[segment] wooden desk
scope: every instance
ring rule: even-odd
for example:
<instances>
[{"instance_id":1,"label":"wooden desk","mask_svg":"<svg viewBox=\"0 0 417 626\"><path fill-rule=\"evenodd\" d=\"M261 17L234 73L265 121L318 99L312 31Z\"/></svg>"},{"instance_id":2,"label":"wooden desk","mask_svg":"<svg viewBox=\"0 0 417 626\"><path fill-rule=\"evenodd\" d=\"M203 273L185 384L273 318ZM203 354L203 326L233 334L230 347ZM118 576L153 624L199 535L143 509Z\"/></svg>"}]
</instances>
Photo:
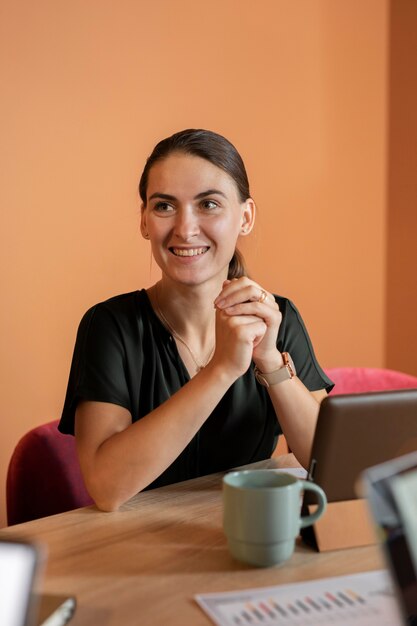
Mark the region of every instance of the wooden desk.
<instances>
[{"instance_id":1,"label":"wooden desk","mask_svg":"<svg viewBox=\"0 0 417 626\"><path fill-rule=\"evenodd\" d=\"M319 554L299 543L291 560L276 568L256 569L233 560L228 551L222 528L221 473L138 494L117 512L103 514L92 506L2 530L9 537L24 537L47 545L49 556L41 590L46 592L75 594L79 605L71 624L75 626L154 626L179 625L208 626L211 622L193 600L194 594L273 585L383 568L382 558L376 546ZM276 458L255 466L276 467L280 464Z\"/></svg>"}]
</instances>

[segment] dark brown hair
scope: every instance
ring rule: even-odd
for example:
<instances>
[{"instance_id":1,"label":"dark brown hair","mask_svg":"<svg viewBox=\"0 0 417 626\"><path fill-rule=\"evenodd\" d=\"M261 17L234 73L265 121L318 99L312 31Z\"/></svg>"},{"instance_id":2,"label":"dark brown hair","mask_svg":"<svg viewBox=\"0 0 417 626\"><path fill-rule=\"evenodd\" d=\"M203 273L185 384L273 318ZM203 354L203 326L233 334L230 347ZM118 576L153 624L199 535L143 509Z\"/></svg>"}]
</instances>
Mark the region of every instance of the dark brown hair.
<instances>
[{"instance_id":1,"label":"dark brown hair","mask_svg":"<svg viewBox=\"0 0 417 626\"><path fill-rule=\"evenodd\" d=\"M233 144L224 137L211 131L200 129L187 129L174 134L158 143L147 160L139 184L139 193L145 208L147 203L147 190L149 173L152 167L156 162L166 158L175 151L203 158L224 171L234 180L241 203L250 198L249 182L243 160ZM234 254L229 264L228 279L238 278L247 274L243 255L236 248Z\"/></svg>"}]
</instances>

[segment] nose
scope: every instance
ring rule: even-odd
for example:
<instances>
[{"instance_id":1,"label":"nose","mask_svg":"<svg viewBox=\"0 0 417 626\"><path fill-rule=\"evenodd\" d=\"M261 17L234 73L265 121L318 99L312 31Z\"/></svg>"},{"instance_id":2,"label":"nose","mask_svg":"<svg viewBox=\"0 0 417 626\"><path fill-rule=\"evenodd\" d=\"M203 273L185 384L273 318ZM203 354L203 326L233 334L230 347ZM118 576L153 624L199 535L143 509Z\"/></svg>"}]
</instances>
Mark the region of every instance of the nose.
<instances>
[{"instance_id":1,"label":"nose","mask_svg":"<svg viewBox=\"0 0 417 626\"><path fill-rule=\"evenodd\" d=\"M198 217L192 209L191 207L184 207L177 211L174 227L174 233L176 237L184 241L187 241L199 234L200 230Z\"/></svg>"}]
</instances>

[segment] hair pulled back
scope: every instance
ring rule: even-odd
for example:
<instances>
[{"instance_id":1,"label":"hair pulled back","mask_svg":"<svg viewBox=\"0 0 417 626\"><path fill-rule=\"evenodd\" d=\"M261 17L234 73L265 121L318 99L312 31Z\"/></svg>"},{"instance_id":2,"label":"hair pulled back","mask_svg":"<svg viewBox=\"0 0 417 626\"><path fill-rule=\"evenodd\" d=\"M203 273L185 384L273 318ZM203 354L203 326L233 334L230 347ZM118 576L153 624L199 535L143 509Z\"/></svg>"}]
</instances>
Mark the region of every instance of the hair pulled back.
<instances>
[{"instance_id":1,"label":"hair pulled back","mask_svg":"<svg viewBox=\"0 0 417 626\"><path fill-rule=\"evenodd\" d=\"M250 196L249 183L245 167L242 158L231 142L221 135L211 131L200 129L188 129L176 133L169 137L162 140L157 144L146 162L139 184L139 193L145 208L147 203L147 192L149 173L155 163L164 159L175 152L193 155L204 159L223 170L234 180L238 193L240 202L247 200ZM236 248L234 254L229 264L228 279L238 278L247 274L243 254Z\"/></svg>"}]
</instances>

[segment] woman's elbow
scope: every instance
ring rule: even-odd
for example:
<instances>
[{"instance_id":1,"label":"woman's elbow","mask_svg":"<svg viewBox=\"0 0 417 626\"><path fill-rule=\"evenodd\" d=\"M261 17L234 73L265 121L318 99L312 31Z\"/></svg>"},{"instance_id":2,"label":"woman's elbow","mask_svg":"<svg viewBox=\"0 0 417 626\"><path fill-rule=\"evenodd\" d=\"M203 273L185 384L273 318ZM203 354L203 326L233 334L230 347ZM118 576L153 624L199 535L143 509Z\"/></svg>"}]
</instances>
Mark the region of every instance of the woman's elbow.
<instances>
[{"instance_id":1,"label":"woman's elbow","mask_svg":"<svg viewBox=\"0 0 417 626\"><path fill-rule=\"evenodd\" d=\"M87 490L99 510L106 512L116 512L125 503L135 495L146 487L150 483L143 480L127 480L125 475L122 480L119 476L115 476L113 472L109 471L108 466L104 467L98 463L90 464L88 468L84 468L84 479Z\"/></svg>"},{"instance_id":2,"label":"woman's elbow","mask_svg":"<svg viewBox=\"0 0 417 626\"><path fill-rule=\"evenodd\" d=\"M97 508L103 512L114 512L118 511L120 507L128 498L123 499L117 491L112 492L110 489L103 489L103 486L94 484L94 481L90 481L86 480L87 489Z\"/></svg>"},{"instance_id":3,"label":"woman's elbow","mask_svg":"<svg viewBox=\"0 0 417 626\"><path fill-rule=\"evenodd\" d=\"M109 499L93 498L94 501L97 508L102 512L117 512L119 509L122 503L114 500Z\"/></svg>"}]
</instances>

